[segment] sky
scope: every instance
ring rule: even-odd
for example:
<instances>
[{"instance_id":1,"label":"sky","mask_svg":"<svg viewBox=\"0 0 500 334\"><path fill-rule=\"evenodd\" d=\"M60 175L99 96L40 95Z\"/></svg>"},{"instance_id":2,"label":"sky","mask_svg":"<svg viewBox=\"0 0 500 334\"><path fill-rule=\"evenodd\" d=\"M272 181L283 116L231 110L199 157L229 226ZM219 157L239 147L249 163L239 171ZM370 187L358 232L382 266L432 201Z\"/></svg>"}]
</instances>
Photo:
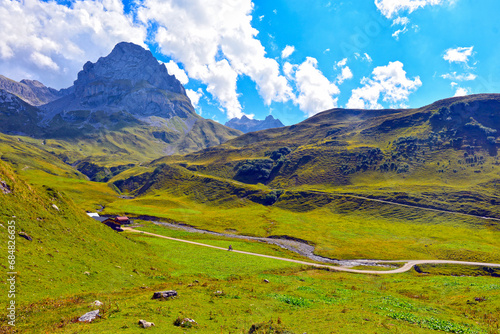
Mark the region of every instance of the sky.
<instances>
[{"instance_id":1,"label":"sky","mask_svg":"<svg viewBox=\"0 0 500 334\"><path fill-rule=\"evenodd\" d=\"M57 89L70 87L84 63L108 55L116 44L122 41L133 42L149 49L185 87L197 112L204 117L224 123L229 119L246 115L260 120L271 114L287 125L295 124L319 112L333 108L417 108L443 98L480 93L500 93L500 19L500 0L180 0L106 0L84 1L0 0L0 74L15 80L34 79Z\"/></svg>"}]
</instances>

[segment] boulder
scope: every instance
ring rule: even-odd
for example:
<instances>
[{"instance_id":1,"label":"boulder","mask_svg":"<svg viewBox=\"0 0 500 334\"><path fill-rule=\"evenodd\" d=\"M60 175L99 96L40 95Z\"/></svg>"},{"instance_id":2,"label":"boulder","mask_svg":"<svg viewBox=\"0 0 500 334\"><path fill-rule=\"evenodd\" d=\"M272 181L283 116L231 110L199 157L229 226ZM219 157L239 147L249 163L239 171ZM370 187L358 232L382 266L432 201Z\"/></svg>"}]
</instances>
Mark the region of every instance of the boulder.
<instances>
[{"instance_id":1,"label":"boulder","mask_svg":"<svg viewBox=\"0 0 500 334\"><path fill-rule=\"evenodd\" d=\"M193 319L189 318L178 318L174 321L174 325L177 326L186 328L190 328L199 324Z\"/></svg>"},{"instance_id":2,"label":"boulder","mask_svg":"<svg viewBox=\"0 0 500 334\"><path fill-rule=\"evenodd\" d=\"M11 189L8 184L4 181L0 179L0 189L1 193L5 194L9 194L12 193Z\"/></svg>"},{"instance_id":3,"label":"boulder","mask_svg":"<svg viewBox=\"0 0 500 334\"><path fill-rule=\"evenodd\" d=\"M78 319L79 322L91 322L98 317L100 317L99 312L101 311L97 310L96 310L89 312L85 314L79 318Z\"/></svg>"},{"instance_id":4,"label":"boulder","mask_svg":"<svg viewBox=\"0 0 500 334\"><path fill-rule=\"evenodd\" d=\"M147 322L147 321L140 319L142 320L139 320L138 324L143 328L148 328L152 326L155 326L155 324L151 322Z\"/></svg>"},{"instance_id":5,"label":"boulder","mask_svg":"<svg viewBox=\"0 0 500 334\"><path fill-rule=\"evenodd\" d=\"M98 300L94 301L91 305L97 307L101 307L99 306L105 305L103 303Z\"/></svg>"},{"instance_id":6,"label":"boulder","mask_svg":"<svg viewBox=\"0 0 500 334\"><path fill-rule=\"evenodd\" d=\"M18 235L24 238L29 241L32 241L32 237L27 234L24 232L19 232Z\"/></svg>"},{"instance_id":7,"label":"boulder","mask_svg":"<svg viewBox=\"0 0 500 334\"><path fill-rule=\"evenodd\" d=\"M177 297L178 293L174 290L166 290L168 291L163 291L155 292L153 295L152 299L164 299Z\"/></svg>"}]
</instances>

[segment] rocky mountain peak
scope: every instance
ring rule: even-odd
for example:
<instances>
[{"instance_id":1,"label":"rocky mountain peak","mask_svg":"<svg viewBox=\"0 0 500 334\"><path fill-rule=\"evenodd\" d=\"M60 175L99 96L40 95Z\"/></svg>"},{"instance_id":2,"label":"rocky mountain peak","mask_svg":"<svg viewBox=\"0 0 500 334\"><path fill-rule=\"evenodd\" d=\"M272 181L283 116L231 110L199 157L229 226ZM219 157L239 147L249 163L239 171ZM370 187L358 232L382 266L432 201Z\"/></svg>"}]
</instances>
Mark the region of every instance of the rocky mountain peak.
<instances>
[{"instance_id":1,"label":"rocky mountain peak","mask_svg":"<svg viewBox=\"0 0 500 334\"><path fill-rule=\"evenodd\" d=\"M40 82L35 80L29 80L25 79L17 82L2 75L0 75L0 89L3 89L8 92L17 96L26 102L32 105L37 106L41 105L54 100L64 95L62 91L58 91L52 88L47 87Z\"/></svg>"},{"instance_id":2,"label":"rocky mountain peak","mask_svg":"<svg viewBox=\"0 0 500 334\"><path fill-rule=\"evenodd\" d=\"M280 120L275 118L271 115L269 115L263 120L250 119L245 114L240 118L234 118L225 123L225 125L230 127L241 131L245 133L267 129L272 128L276 128L284 126Z\"/></svg>"},{"instance_id":3,"label":"rocky mountain peak","mask_svg":"<svg viewBox=\"0 0 500 334\"><path fill-rule=\"evenodd\" d=\"M74 83L77 94L89 95L86 91L87 86L91 85L95 86L105 82L108 85L116 85L120 86L127 85L134 87L142 83L159 89L168 91L179 94L186 95L184 88L180 82L174 76L169 74L164 64L160 64L150 51L145 49L138 45L131 43L123 42L116 45L112 51L108 56L100 58L96 63L88 62L84 65L83 70L78 73L78 78Z\"/></svg>"},{"instance_id":4,"label":"rocky mountain peak","mask_svg":"<svg viewBox=\"0 0 500 334\"><path fill-rule=\"evenodd\" d=\"M20 83L24 84L33 88L46 88L46 86L40 82L36 80L32 80L24 79L20 81Z\"/></svg>"},{"instance_id":5,"label":"rocky mountain peak","mask_svg":"<svg viewBox=\"0 0 500 334\"><path fill-rule=\"evenodd\" d=\"M44 119L49 119L60 113L84 110L92 112L103 111L109 115L118 112L126 112L139 119L155 116L169 119L176 116L183 118L198 117L194 110L182 84L173 76L169 74L164 64L160 64L150 51L138 45L131 43L122 42L116 45L109 55L99 58L95 63L87 62L78 74L73 86L69 88L66 96L42 107L47 112Z\"/></svg>"}]
</instances>

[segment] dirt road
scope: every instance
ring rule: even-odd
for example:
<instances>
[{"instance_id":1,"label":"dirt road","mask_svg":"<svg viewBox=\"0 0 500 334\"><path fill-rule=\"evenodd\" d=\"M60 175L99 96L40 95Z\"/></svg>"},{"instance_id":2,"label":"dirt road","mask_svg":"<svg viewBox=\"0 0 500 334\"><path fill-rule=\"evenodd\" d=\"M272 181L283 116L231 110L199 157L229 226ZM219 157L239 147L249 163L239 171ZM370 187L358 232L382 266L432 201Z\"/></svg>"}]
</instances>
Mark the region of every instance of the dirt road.
<instances>
[{"instance_id":1,"label":"dirt road","mask_svg":"<svg viewBox=\"0 0 500 334\"><path fill-rule=\"evenodd\" d=\"M322 264L279 257L236 250L232 250L232 252L237 253L268 258L311 266L346 272L366 274L394 274L406 272L412 269L413 266L421 264L449 264L470 265L490 267L496 267L500 268L500 264L462 261L442 260L397 260L393 261L379 260L381 261L373 260L373 262L390 264L405 263L402 267L396 269L383 271L371 270L362 270L354 269L338 266L334 266ZM222 250L228 252L227 248L220 247L181 239L174 238L152 233L135 230L133 228L123 227L124 231L139 233L158 237L180 242Z\"/></svg>"}]
</instances>

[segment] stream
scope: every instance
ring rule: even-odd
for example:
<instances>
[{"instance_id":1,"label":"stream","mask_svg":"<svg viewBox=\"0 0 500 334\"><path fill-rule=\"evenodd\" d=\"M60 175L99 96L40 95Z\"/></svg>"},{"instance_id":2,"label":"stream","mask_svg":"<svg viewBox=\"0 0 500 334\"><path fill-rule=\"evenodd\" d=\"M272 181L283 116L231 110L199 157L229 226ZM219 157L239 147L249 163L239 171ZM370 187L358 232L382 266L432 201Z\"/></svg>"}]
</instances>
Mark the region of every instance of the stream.
<instances>
[{"instance_id":1,"label":"stream","mask_svg":"<svg viewBox=\"0 0 500 334\"><path fill-rule=\"evenodd\" d=\"M358 260L343 260L333 259L316 255L314 253L314 247L306 242L292 237L281 236L259 237L248 236L226 233L221 233L200 229L184 224L176 224L158 221L151 221L155 224L163 226L167 228L186 231L192 233L199 233L225 237L228 238L251 240L272 244L296 253L318 262L337 265L345 267L367 266L390 267L396 267L393 265L385 264L381 264L376 260L366 260L362 259Z\"/></svg>"}]
</instances>

